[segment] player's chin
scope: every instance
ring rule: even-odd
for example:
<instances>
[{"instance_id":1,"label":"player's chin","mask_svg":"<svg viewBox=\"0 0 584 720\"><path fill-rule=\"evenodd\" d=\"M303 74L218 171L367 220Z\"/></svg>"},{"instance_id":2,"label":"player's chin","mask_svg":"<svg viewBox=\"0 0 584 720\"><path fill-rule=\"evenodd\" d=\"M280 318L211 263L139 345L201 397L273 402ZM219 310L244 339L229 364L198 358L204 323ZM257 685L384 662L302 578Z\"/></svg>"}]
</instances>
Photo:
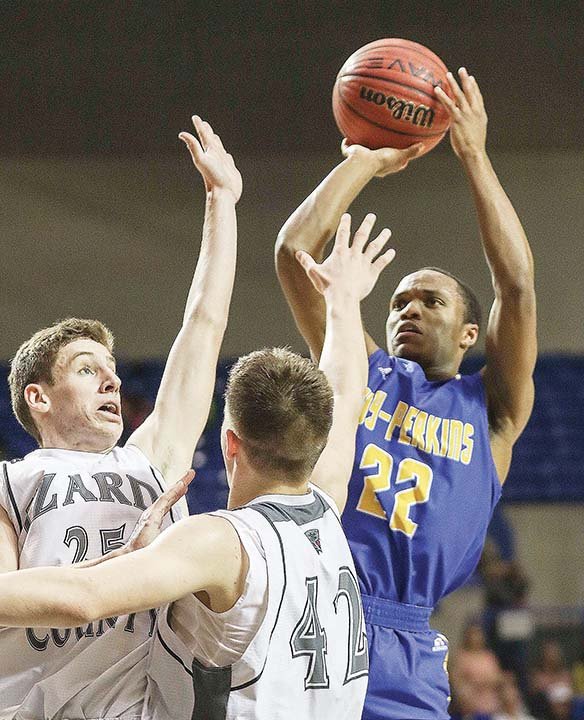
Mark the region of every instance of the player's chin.
<instances>
[{"instance_id":1,"label":"player's chin","mask_svg":"<svg viewBox=\"0 0 584 720\"><path fill-rule=\"evenodd\" d=\"M394 342L392 344L392 352L394 356L404 359L419 362L426 356L420 344L411 342Z\"/></svg>"},{"instance_id":2,"label":"player's chin","mask_svg":"<svg viewBox=\"0 0 584 720\"><path fill-rule=\"evenodd\" d=\"M100 423L100 434L104 440L108 443L109 446L116 444L119 440L123 432L124 427L123 425L123 421L120 416L117 421L109 420Z\"/></svg>"}]
</instances>

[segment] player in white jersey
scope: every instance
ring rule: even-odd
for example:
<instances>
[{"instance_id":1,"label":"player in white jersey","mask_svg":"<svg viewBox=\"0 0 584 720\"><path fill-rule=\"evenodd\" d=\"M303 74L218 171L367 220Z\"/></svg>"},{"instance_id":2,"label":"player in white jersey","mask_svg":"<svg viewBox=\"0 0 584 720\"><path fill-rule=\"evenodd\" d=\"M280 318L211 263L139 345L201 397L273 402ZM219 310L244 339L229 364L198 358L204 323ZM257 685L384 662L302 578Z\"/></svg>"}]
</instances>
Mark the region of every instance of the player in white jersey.
<instances>
[{"instance_id":1,"label":"player in white jersey","mask_svg":"<svg viewBox=\"0 0 584 720\"><path fill-rule=\"evenodd\" d=\"M227 386L222 446L230 488L228 511L190 517L170 526L149 546L87 568L41 568L0 576L0 624L82 624L100 617L170 603L160 613L147 668L149 687L142 720L180 720L193 718L335 720L359 718L365 696L368 662L364 623L353 562L339 519L346 500L348 479L354 458L354 441L368 370L359 306L394 253L382 251L390 232L386 230L366 246L375 216L368 215L350 243L350 217L342 217L332 254L319 266L304 252L297 257L327 304L327 328L321 363L331 385L311 361L281 349L258 351L240 359L232 369Z\"/></svg>"},{"instance_id":2,"label":"player in white jersey","mask_svg":"<svg viewBox=\"0 0 584 720\"><path fill-rule=\"evenodd\" d=\"M171 349L153 412L121 448L116 446L122 432L119 378L116 374L112 335L100 322L70 319L38 332L16 352L9 377L14 411L21 424L38 440L40 448L19 461L3 463L0 469L0 572L46 565L63 565L97 558L125 544L142 512L189 467L211 403L217 358L226 324L234 277L236 249L236 204L243 188L239 171L208 123L193 117L199 140L188 133L181 133L206 187L206 210L200 254L185 309L182 327ZM132 718L140 714L145 690L144 662L155 619L154 603L145 612L116 618L117 613L95 623L63 623L43 629L0 629L0 717L55 717L111 717ZM91 681L101 673L109 689L92 690ZM181 508L170 513L173 521L181 517ZM183 500L182 514L189 515Z\"/></svg>"}]
</instances>

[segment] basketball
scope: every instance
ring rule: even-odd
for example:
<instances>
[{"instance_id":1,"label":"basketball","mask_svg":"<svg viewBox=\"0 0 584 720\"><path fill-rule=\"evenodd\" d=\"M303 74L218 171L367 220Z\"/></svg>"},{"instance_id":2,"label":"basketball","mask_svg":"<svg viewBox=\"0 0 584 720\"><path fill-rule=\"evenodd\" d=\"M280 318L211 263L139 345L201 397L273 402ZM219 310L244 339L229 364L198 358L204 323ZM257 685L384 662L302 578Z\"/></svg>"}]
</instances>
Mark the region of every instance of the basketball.
<instances>
[{"instance_id":1,"label":"basketball","mask_svg":"<svg viewBox=\"0 0 584 720\"><path fill-rule=\"evenodd\" d=\"M390 147L402 149L421 141L424 154L438 144L448 129L451 120L434 93L434 87L438 85L450 95L446 76L447 68L437 55L423 45L404 39L381 39L365 45L350 56L339 71L333 90L333 112L338 128L351 144L360 144L372 149Z\"/></svg>"}]
</instances>

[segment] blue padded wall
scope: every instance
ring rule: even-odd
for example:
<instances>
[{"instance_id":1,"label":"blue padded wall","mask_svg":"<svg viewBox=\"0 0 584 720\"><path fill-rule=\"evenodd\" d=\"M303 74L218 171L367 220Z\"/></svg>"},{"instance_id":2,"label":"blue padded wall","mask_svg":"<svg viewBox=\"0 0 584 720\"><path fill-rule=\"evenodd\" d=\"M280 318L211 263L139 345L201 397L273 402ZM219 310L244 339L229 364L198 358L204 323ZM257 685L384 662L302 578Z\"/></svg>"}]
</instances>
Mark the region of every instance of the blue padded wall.
<instances>
[{"instance_id":1,"label":"blue padded wall","mask_svg":"<svg viewBox=\"0 0 584 720\"><path fill-rule=\"evenodd\" d=\"M539 358L535 374L536 397L534 411L525 431L516 445L510 474L503 493L504 500L510 502L555 502L584 501L584 357L551 355ZM220 430L222 419L222 398L229 361L220 363L210 419L192 462L198 474L189 494L189 505L192 512L202 512L226 506L227 488L220 447ZM133 409L135 423L152 407L163 369L163 362L145 361L138 363L119 363L125 405ZM35 443L21 428L12 415L6 377L9 369L4 365L0 369L0 449L5 459L20 457L36 447ZM482 358L468 358L463 367L463 372L473 372L481 366Z\"/></svg>"}]
</instances>

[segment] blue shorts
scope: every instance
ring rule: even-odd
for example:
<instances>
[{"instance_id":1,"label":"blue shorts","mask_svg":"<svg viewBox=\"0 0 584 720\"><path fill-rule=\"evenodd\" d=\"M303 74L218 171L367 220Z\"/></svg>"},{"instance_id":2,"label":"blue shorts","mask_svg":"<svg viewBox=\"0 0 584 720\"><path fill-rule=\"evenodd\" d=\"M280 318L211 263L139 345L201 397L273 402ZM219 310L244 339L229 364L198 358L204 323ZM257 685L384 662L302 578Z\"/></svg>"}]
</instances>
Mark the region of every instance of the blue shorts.
<instances>
[{"instance_id":1,"label":"blue shorts","mask_svg":"<svg viewBox=\"0 0 584 720\"><path fill-rule=\"evenodd\" d=\"M363 603L369 647L369 681L362 720L449 720L448 708L450 700L447 669L448 643L445 636L429 628L428 619L432 608L420 608L371 597L363 596Z\"/></svg>"}]
</instances>

